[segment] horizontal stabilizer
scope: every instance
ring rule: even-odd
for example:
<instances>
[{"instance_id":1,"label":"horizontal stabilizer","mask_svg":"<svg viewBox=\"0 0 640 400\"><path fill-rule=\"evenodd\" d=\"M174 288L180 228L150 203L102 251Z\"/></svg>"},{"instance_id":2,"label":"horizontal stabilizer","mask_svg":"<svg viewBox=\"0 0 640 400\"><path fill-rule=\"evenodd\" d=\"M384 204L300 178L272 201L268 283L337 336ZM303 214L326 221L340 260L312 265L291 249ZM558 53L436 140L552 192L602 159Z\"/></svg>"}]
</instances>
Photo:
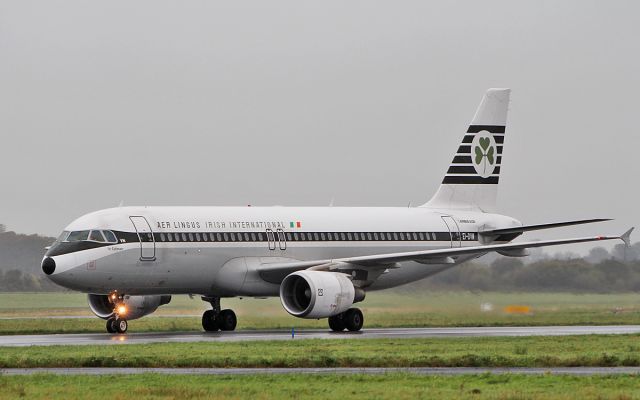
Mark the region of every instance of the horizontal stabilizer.
<instances>
[{"instance_id":1,"label":"horizontal stabilizer","mask_svg":"<svg viewBox=\"0 0 640 400\"><path fill-rule=\"evenodd\" d=\"M482 231L478 233L488 236L496 236L506 234L523 233L523 232L556 228L561 227L569 226L592 223L609 221L612 219L589 219L585 220L579 220L545 224L523 226L501 229L497 229Z\"/></svg>"}]
</instances>

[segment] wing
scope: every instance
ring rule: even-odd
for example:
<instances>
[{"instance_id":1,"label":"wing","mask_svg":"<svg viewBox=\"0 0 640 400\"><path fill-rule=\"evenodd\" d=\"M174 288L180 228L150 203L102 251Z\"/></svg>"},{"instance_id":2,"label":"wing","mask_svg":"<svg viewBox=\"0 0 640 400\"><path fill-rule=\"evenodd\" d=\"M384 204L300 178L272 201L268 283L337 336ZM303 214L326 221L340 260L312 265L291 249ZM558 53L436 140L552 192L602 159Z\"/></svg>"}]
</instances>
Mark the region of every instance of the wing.
<instances>
[{"instance_id":1,"label":"wing","mask_svg":"<svg viewBox=\"0 0 640 400\"><path fill-rule=\"evenodd\" d=\"M537 230L549 229L568 226L600 222L609 221L612 219L604 219L600 218L598 219L594 219L580 220L561 222L544 224L523 226L508 228L500 229L496 229L481 231L479 233L486 236L496 236L506 234L520 233Z\"/></svg>"},{"instance_id":2,"label":"wing","mask_svg":"<svg viewBox=\"0 0 640 400\"><path fill-rule=\"evenodd\" d=\"M333 259L302 261L278 262L270 264L264 264L259 267L259 273L265 280L272 281L280 279L284 274L310 268L319 269L329 269L332 265L344 263L353 264L366 268L378 268L391 266L396 263L406 261L415 261L427 264L454 264L456 257L467 255L482 255L493 251L512 252L532 248L610 240L623 240L626 244L631 230L620 236L601 236L542 241L536 241L504 244L441 249L394 253L361 256Z\"/></svg>"}]
</instances>

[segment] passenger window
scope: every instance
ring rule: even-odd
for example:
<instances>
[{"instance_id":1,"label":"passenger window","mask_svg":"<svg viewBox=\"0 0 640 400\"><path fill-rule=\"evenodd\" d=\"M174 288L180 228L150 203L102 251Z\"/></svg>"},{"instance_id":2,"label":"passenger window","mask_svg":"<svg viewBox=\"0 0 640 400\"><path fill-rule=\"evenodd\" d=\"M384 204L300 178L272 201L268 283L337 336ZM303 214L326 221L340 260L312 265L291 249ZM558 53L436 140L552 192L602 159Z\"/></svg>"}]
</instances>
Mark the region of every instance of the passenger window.
<instances>
[{"instance_id":1,"label":"passenger window","mask_svg":"<svg viewBox=\"0 0 640 400\"><path fill-rule=\"evenodd\" d=\"M346 241L346 236L344 232L341 232L340 235L340 237L342 241Z\"/></svg>"},{"instance_id":2,"label":"passenger window","mask_svg":"<svg viewBox=\"0 0 640 400\"><path fill-rule=\"evenodd\" d=\"M326 239L325 233L323 231L321 234L320 232L321 240L323 241L327 240Z\"/></svg>"},{"instance_id":3,"label":"passenger window","mask_svg":"<svg viewBox=\"0 0 640 400\"><path fill-rule=\"evenodd\" d=\"M222 235L220 233L216 233L216 240L219 242L223 241L222 240Z\"/></svg>"},{"instance_id":4,"label":"passenger window","mask_svg":"<svg viewBox=\"0 0 640 400\"><path fill-rule=\"evenodd\" d=\"M244 233L244 239L245 241L249 241L250 239L249 233Z\"/></svg>"},{"instance_id":5,"label":"passenger window","mask_svg":"<svg viewBox=\"0 0 640 400\"><path fill-rule=\"evenodd\" d=\"M172 236L172 235L171 233L167 233L167 238L170 243L173 239Z\"/></svg>"},{"instance_id":6,"label":"passenger window","mask_svg":"<svg viewBox=\"0 0 640 400\"><path fill-rule=\"evenodd\" d=\"M166 241L166 237L164 233L161 233L160 236L160 240L161 242L165 242Z\"/></svg>"},{"instance_id":7,"label":"passenger window","mask_svg":"<svg viewBox=\"0 0 640 400\"><path fill-rule=\"evenodd\" d=\"M353 240L352 233L350 232L347 233L348 241L352 241Z\"/></svg>"},{"instance_id":8,"label":"passenger window","mask_svg":"<svg viewBox=\"0 0 640 400\"><path fill-rule=\"evenodd\" d=\"M114 233L113 232L108 230L107 230L102 231L102 232L107 242L112 243L116 243L117 241L117 240Z\"/></svg>"},{"instance_id":9,"label":"passenger window","mask_svg":"<svg viewBox=\"0 0 640 400\"><path fill-rule=\"evenodd\" d=\"M230 237L232 242L235 242L236 241L236 237L234 232L232 232L231 234L230 232Z\"/></svg>"},{"instance_id":10,"label":"passenger window","mask_svg":"<svg viewBox=\"0 0 640 400\"><path fill-rule=\"evenodd\" d=\"M71 242L82 241L87 240L90 232L89 230L84 230L86 231L74 231L70 233L66 240L67 242Z\"/></svg>"},{"instance_id":11,"label":"passenger window","mask_svg":"<svg viewBox=\"0 0 640 400\"><path fill-rule=\"evenodd\" d=\"M313 235L315 241L318 241L319 240L319 236L317 232L314 232Z\"/></svg>"},{"instance_id":12,"label":"passenger window","mask_svg":"<svg viewBox=\"0 0 640 400\"><path fill-rule=\"evenodd\" d=\"M183 242L187 242L187 237L186 233L182 233L181 236L182 236L182 240Z\"/></svg>"},{"instance_id":13,"label":"passenger window","mask_svg":"<svg viewBox=\"0 0 640 400\"><path fill-rule=\"evenodd\" d=\"M104 236L102 235L101 231L96 230L92 230L90 233L89 238L90 241L101 242L105 242Z\"/></svg>"},{"instance_id":14,"label":"passenger window","mask_svg":"<svg viewBox=\"0 0 640 400\"><path fill-rule=\"evenodd\" d=\"M188 234L189 240L190 241L192 242L194 239L193 234L191 233Z\"/></svg>"},{"instance_id":15,"label":"passenger window","mask_svg":"<svg viewBox=\"0 0 640 400\"><path fill-rule=\"evenodd\" d=\"M369 231L367 234L367 238L370 242L372 239L372 235Z\"/></svg>"},{"instance_id":16,"label":"passenger window","mask_svg":"<svg viewBox=\"0 0 640 400\"><path fill-rule=\"evenodd\" d=\"M200 234L199 233L195 233L195 235L196 241L200 242L201 240Z\"/></svg>"}]
</instances>

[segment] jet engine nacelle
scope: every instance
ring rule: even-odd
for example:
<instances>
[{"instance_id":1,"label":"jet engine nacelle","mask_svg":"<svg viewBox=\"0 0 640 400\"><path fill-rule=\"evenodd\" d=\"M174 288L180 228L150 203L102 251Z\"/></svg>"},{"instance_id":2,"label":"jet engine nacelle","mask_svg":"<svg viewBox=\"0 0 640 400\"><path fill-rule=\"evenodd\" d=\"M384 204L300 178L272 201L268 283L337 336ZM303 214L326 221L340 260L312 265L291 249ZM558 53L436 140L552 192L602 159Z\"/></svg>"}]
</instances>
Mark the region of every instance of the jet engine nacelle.
<instances>
[{"instance_id":1,"label":"jet engine nacelle","mask_svg":"<svg viewBox=\"0 0 640 400\"><path fill-rule=\"evenodd\" d=\"M164 295L130 296L125 295L118 305L124 305L126 312L120 316L130 320L137 319L154 312L158 307L169 303L172 296ZM115 315L114 310L115 304L111 302L108 295L88 294L88 301L91 311L100 318L105 319L109 319Z\"/></svg>"},{"instance_id":2,"label":"jet engine nacelle","mask_svg":"<svg viewBox=\"0 0 640 400\"><path fill-rule=\"evenodd\" d=\"M364 290L355 288L348 275L342 273L304 270L293 273L285 277L280 286L280 296L281 302L286 311L294 316L302 318L324 318L336 315L349 309L353 303L362 300L364 296Z\"/></svg>"}]
</instances>

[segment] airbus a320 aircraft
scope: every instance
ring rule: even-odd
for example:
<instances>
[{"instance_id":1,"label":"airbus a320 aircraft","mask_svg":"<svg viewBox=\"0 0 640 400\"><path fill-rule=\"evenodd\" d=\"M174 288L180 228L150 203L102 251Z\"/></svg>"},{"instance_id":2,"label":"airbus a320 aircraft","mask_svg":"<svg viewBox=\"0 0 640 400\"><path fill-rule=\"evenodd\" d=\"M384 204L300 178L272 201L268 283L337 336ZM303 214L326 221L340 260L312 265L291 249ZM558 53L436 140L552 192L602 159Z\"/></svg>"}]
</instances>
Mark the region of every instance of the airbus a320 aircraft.
<instances>
[{"instance_id":1,"label":"airbus a320 aircraft","mask_svg":"<svg viewBox=\"0 0 640 400\"><path fill-rule=\"evenodd\" d=\"M213 307L202 315L202 325L205 331L234 330L237 322L234 311L220 308L220 299L234 296L259 297L279 296L283 307L289 314L301 318L328 318L329 327L335 331L359 331L364 321L362 311L351 306L364 300L366 292L394 287L419 280L491 252L514 257L526 256L528 248L584 242L620 239L628 243L631 230L620 236L600 236L559 240L509 243L526 231L602 221L597 219L524 226L516 219L494 213L499 178L503 162L503 149L510 89L489 89L484 96L436 194L425 204L419 207L130 207L106 209L85 215L72 222L48 250L42 262L42 269L56 284L88 294L88 303L95 315L106 320L107 332L127 332L128 321L147 315L169 302L172 294L198 294Z\"/></svg>"}]
</instances>

